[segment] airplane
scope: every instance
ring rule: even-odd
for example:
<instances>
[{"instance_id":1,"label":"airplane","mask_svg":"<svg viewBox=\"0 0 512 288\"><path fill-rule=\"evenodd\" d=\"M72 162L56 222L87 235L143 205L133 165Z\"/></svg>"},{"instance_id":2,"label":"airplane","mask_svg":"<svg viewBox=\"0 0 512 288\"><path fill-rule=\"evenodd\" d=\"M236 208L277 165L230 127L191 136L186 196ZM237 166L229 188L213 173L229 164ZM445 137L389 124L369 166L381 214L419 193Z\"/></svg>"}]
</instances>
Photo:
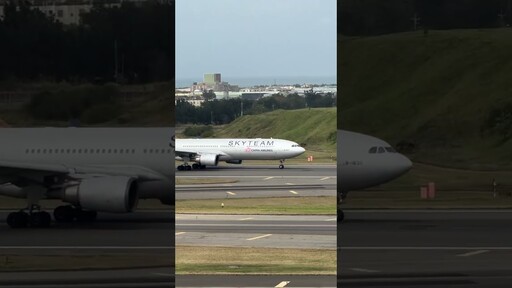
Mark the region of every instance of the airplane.
<instances>
[{"instance_id":1,"label":"airplane","mask_svg":"<svg viewBox=\"0 0 512 288\"><path fill-rule=\"evenodd\" d=\"M157 198L165 205L174 205L174 168L172 162L174 155L174 128L0 128L0 195L27 199L27 207L17 212L10 213L7 218L7 223L11 228L32 227L47 227L51 225L51 215L41 209L39 203L41 199L58 199L70 204L57 207L53 212L56 222L93 221L97 218L97 211L119 213L131 212L135 210L139 199Z\"/></svg>"},{"instance_id":2,"label":"airplane","mask_svg":"<svg viewBox=\"0 0 512 288\"><path fill-rule=\"evenodd\" d=\"M338 130L337 134L338 152L341 159L337 167L338 171L337 184L338 198L340 202L345 199L349 191L360 190L388 182L402 175L412 168L412 163L408 158L399 153L386 142L378 138L354 132L343 130ZM338 204L338 221L343 221L345 215Z\"/></svg>"},{"instance_id":3,"label":"airplane","mask_svg":"<svg viewBox=\"0 0 512 288\"><path fill-rule=\"evenodd\" d=\"M224 161L231 164L241 164L243 160L280 160L279 168L283 170L285 159L292 158L304 153L305 149L295 142L287 140L268 138L254 138L250 139L246 138L231 138L223 139L220 138L216 139L176 139L176 159L185 162L177 167L178 171L197 169L204 169L208 166L217 166L219 161ZM196 162L191 166L187 163Z\"/></svg>"}]
</instances>

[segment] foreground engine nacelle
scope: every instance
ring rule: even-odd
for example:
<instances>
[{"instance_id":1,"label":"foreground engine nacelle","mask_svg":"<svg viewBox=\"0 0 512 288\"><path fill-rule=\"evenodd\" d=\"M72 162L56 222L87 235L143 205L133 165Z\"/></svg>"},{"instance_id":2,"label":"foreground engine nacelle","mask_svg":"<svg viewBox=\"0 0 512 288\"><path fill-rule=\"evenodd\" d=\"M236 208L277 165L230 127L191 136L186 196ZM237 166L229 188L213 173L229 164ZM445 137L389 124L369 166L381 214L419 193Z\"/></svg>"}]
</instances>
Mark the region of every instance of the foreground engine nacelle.
<instances>
[{"instance_id":1,"label":"foreground engine nacelle","mask_svg":"<svg viewBox=\"0 0 512 288\"><path fill-rule=\"evenodd\" d=\"M138 201L137 184L133 178L125 176L113 176L109 177L99 177L84 179L77 185L66 187L63 192L62 200L89 210L120 213L127 212L132 212L135 208Z\"/></svg>"},{"instance_id":2,"label":"foreground engine nacelle","mask_svg":"<svg viewBox=\"0 0 512 288\"><path fill-rule=\"evenodd\" d=\"M217 166L218 162L218 155L212 154L201 154L196 157L195 160L197 162L201 165L212 166Z\"/></svg>"},{"instance_id":3,"label":"foreground engine nacelle","mask_svg":"<svg viewBox=\"0 0 512 288\"><path fill-rule=\"evenodd\" d=\"M242 162L242 160L228 160L224 162L227 162L225 163L234 164L241 164Z\"/></svg>"}]
</instances>

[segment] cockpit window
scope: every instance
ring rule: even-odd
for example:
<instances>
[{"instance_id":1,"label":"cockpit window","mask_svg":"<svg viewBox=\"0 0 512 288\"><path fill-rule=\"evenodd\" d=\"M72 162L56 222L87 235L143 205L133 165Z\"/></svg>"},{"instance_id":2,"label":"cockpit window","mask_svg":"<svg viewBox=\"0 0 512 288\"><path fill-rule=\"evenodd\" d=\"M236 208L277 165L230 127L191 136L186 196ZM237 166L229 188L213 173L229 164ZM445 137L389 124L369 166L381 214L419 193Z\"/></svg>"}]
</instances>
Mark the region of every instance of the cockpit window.
<instances>
[{"instance_id":1,"label":"cockpit window","mask_svg":"<svg viewBox=\"0 0 512 288\"><path fill-rule=\"evenodd\" d=\"M385 147L386 151L390 153L397 153L395 149L391 147Z\"/></svg>"},{"instance_id":2,"label":"cockpit window","mask_svg":"<svg viewBox=\"0 0 512 288\"><path fill-rule=\"evenodd\" d=\"M377 151L377 147L372 147L369 149L369 153L371 154L375 154Z\"/></svg>"},{"instance_id":3,"label":"cockpit window","mask_svg":"<svg viewBox=\"0 0 512 288\"><path fill-rule=\"evenodd\" d=\"M379 154L384 153L385 153L385 149L382 147L378 147L378 152Z\"/></svg>"}]
</instances>

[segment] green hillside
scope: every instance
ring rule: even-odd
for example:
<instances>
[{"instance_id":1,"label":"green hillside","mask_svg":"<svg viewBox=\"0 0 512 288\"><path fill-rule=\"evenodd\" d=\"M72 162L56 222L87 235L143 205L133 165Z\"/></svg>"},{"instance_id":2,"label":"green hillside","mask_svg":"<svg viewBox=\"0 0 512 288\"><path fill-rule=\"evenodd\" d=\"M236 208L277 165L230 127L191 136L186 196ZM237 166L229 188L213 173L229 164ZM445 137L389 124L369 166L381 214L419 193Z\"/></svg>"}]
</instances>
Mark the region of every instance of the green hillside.
<instances>
[{"instance_id":1,"label":"green hillside","mask_svg":"<svg viewBox=\"0 0 512 288\"><path fill-rule=\"evenodd\" d=\"M512 162L512 29L430 31L428 35L416 32L361 38L341 37L338 43L340 84L342 88L341 112L338 126L350 130L358 131L378 136L395 145L401 141L413 142L415 149L408 155L416 161L448 166L479 169L511 168Z\"/></svg>"},{"instance_id":2,"label":"green hillside","mask_svg":"<svg viewBox=\"0 0 512 288\"><path fill-rule=\"evenodd\" d=\"M267 113L256 115L247 115L240 118L225 126L221 129L215 132L215 137L265 137L282 138L304 144L307 150L325 151L326 152L335 153L336 149L336 117L337 113L336 108L314 108L310 109L288 110L278 110Z\"/></svg>"}]
</instances>

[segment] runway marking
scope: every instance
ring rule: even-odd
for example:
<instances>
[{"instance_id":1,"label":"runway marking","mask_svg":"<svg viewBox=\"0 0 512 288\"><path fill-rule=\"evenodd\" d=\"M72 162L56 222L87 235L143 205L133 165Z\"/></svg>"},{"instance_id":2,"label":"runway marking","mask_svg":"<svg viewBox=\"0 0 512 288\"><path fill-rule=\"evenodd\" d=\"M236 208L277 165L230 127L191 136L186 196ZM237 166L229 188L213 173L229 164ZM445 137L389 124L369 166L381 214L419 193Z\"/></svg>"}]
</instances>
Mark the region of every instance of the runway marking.
<instances>
[{"instance_id":1,"label":"runway marking","mask_svg":"<svg viewBox=\"0 0 512 288\"><path fill-rule=\"evenodd\" d=\"M238 219L241 221L251 220L255 218L252 217L250 217L246 218Z\"/></svg>"},{"instance_id":2,"label":"runway marking","mask_svg":"<svg viewBox=\"0 0 512 288\"><path fill-rule=\"evenodd\" d=\"M284 183L287 185L295 185L292 183Z\"/></svg>"},{"instance_id":3,"label":"runway marking","mask_svg":"<svg viewBox=\"0 0 512 288\"><path fill-rule=\"evenodd\" d=\"M275 178L272 176L268 177L267 177L262 180L266 181L264 180L269 180Z\"/></svg>"},{"instance_id":4,"label":"runway marking","mask_svg":"<svg viewBox=\"0 0 512 288\"><path fill-rule=\"evenodd\" d=\"M421 246L417 247L407 246L351 246L345 247L341 246L340 249L343 250L491 250L489 251L495 250L508 251L508 250L512 251L512 246L481 247L471 247L449 246L441 246L437 247L433 246Z\"/></svg>"},{"instance_id":5,"label":"runway marking","mask_svg":"<svg viewBox=\"0 0 512 288\"><path fill-rule=\"evenodd\" d=\"M176 231L175 236L181 235L187 233L185 232L177 232Z\"/></svg>"},{"instance_id":6,"label":"runway marking","mask_svg":"<svg viewBox=\"0 0 512 288\"><path fill-rule=\"evenodd\" d=\"M336 218L330 218L328 219L323 220L325 221L335 221L338 219Z\"/></svg>"},{"instance_id":7,"label":"runway marking","mask_svg":"<svg viewBox=\"0 0 512 288\"><path fill-rule=\"evenodd\" d=\"M289 190L290 193L297 195L299 193L293 190Z\"/></svg>"},{"instance_id":8,"label":"runway marking","mask_svg":"<svg viewBox=\"0 0 512 288\"><path fill-rule=\"evenodd\" d=\"M358 272L372 273L376 273L381 271L368 269L360 268L350 268L350 270Z\"/></svg>"},{"instance_id":9,"label":"runway marking","mask_svg":"<svg viewBox=\"0 0 512 288\"><path fill-rule=\"evenodd\" d=\"M462 257L467 257L476 255L484 253L489 252L489 250L478 250L476 251L469 252L465 253L456 255Z\"/></svg>"},{"instance_id":10,"label":"runway marking","mask_svg":"<svg viewBox=\"0 0 512 288\"><path fill-rule=\"evenodd\" d=\"M324 181L325 180L330 179L330 177L325 177L321 179L320 180L320 181Z\"/></svg>"},{"instance_id":11,"label":"runway marking","mask_svg":"<svg viewBox=\"0 0 512 288\"><path fill-rule=\"evenodd\" d=\"M225 192L230 195L236 195L236 193L229 191Z\"/></svg>"},{"instance_id":12,"label":"runway marking","mask_svg":"<svg viewBox=\"0 0 512 288\"><path fill-rule=\"evenodd\" d=\"M283 281L281 282L274 287L276 288L282 288L289 284L291 282L289 281Z\"/></svg>"},{"instance_id":13,"label":"runway marking","mask_svg":"<svg viewBox=\"0 0 512 288\"><path fill-rule=\"evenodd\" d=\"M224 186L233 186L233 184L221 184Z\"/></svg>"},{"instance_id":14,"label":"runway marking","mask_svg":"<svg viewBox=\"0 0 512 288\"><path fill-rule=\"evenodd\" d=\"M159 276L173 277L175 276L174 274L164 273L151 273L151 274Z\"/></svg>"},{"instance_id":15,"label":"runway marking","mask_svg":"<svg viewBox=\"0 0 512 288\"><path fill-rule=\"evenodd\" d=\"M250 241L259 239L271 236L273 234L265 234L265 235L254 237L246 239L246 240Z\"/></svg>"},{"instance_id":16,"label":"runway marking","mask_svg":"<svg viewBox=\"0 0 512 288\"><path fill-rule=\"evenodd\" d=\"M39 249L44 250L48 249L48 250L52 249L75 250L89 250L94 249L117 250L155 250L170 249L175 248L170 246L0 246L0 250L16 250L14 249L24 250Z\"/></svg>"}]
</instances>

